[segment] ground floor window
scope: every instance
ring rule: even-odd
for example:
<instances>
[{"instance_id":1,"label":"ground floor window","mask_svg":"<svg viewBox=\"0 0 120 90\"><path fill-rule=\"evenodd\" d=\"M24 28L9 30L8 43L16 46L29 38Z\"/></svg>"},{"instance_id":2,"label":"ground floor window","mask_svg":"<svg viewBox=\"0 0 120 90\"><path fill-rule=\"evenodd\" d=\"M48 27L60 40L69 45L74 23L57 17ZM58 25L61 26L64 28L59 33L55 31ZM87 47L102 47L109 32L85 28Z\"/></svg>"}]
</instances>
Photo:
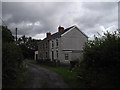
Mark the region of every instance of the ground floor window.
<instances>
[{"instance_id":1,"label":"ground floor window","mask_svg":"<svg viewBox=\"0 0 120 90\"><path fill-rule=\"evenodd\" d=\"M47 57L47 51L46 53L46 59Z\"/></svg>"},{"instance_id":2,"label":"ground floor window","mask_svg":"<svg viewBox=\"0 0 120 90\"><path fill-rule=\"evenodd\" d=\"M69 55L67 54L65 54L65 60L69 60Z\"/></svg>"},{"instance_id":3,"label":"ground floor window","mask_svg":"<svg viewBox=\"0 0 120 90\"><path fill-rule=\"evenodd\" d=\"M58 60L58 50L56 50L56 56Z\"/></svg>"}]
</instances>

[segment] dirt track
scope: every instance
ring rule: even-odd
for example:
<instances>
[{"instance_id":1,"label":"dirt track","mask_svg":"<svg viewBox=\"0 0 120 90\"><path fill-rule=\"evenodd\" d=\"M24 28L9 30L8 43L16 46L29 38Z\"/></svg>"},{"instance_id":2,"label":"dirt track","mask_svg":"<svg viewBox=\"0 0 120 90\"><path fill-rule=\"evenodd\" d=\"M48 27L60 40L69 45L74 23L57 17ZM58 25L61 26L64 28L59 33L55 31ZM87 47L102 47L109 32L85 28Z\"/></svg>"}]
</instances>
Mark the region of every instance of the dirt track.
<instances>
[{"instance_id":1,"label":"dirt track","mask_svg":"<svg viewBox=\"0 0 120 90\"><path fill-rule=\"evenodd\" d=\"M54 72L44 68L38 66L30 63L26 63L27 65L28 78L24 88L70 88L68 86L57 73Z\"/></svg>"}]
</instances>

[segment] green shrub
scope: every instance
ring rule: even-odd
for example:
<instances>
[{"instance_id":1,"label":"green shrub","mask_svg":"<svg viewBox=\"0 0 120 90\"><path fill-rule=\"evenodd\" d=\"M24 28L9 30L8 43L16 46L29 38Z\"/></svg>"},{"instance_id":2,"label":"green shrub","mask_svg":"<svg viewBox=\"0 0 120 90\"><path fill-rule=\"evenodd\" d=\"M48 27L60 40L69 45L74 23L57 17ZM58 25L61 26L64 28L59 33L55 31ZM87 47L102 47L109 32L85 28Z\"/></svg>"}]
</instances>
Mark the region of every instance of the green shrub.
<instances>
[{"instance_id":1,"label":"green shrub","mask_svg":"<svg viewBox=\"0 0 120 90\"><path fill-rule=\"evenodd\" d=\"M83 58L84 59L81 63L81 72L79 72L84 78L87 82L88 83L89 81L89 87L98 87L96 86L105 87L120 87L119 85L120 81L120 77L119 79L120 73L119 74L120 70L120 38L116 33L115 31L113 34L111 34L108 32L103 34L105 35L100 38L96 37L95 36L95 40L91 40L87 42L84 49Z\"/></svg>"},{"instance_id":2,"label":"green shrub","mask_svg":"<svg viewBox=\"0 0 120 90\"><path fill-rule=\"evenodd\" d=\"M3 40L2 47L2 84L3 88L9 87L13 87L12 85L17 78L18 80L18 76L21 71L23 68L23 63L22 65L23 57L21 50L18 45L17 46L14 42L14 39L9 29L8 29L4 27L2 29L2 40L3 38L2 42Z\"/></svg>"},{"instance_id":3,"label":"green shrub","mask_svg":"<svg viewBox=\"0 0 120 90\"><path fill-rule=\"evenodd\" d=\"M18 72L20 71L21 68L22 70L22 60L23 60L21 51L19 47L13 43L5 43L3 46L2 54L3 58L2 56L3 59L2 60L3 74L2 72L3 78L2 76L3 82L3 86L4 86L10 83L10 82L14 82L12 81L16 80Z\"/></svg>"}]
</instances>

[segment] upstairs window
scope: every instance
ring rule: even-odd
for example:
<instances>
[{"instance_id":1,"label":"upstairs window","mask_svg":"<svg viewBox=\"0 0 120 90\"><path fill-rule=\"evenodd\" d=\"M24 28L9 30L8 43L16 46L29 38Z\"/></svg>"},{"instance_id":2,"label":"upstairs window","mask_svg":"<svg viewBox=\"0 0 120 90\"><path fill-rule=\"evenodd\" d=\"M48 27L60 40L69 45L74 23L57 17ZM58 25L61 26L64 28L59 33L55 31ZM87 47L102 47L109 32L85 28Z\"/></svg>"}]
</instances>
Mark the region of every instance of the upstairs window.
<instances>
[{"instance_id":1,"label":"upstairs window","mask_svg":"<svg viewBox=\"0 0 120 90\"><path fill-rule=\"evenodd\" d=\"M56 39L56 45L58 48L58 39Z\"/></svg>"},{"instance_id":2,"label":"upstairs window","mask_svg":"<svg viewBox=\"0 0 120 90\"><path fill-rule=\"evenodd\" d=\"M47 42L46 44L46 49L47 47Z\"/></svg>"},{"instance_id":3,"label":"upstairs window","mask_svg":"<svg viewBox=\"0 0 120 90\"><path fill-rule=\"evenodd\" d=\"M54 46L54 42L52 40L52 49Z\"/></svg>"}]
</instances>

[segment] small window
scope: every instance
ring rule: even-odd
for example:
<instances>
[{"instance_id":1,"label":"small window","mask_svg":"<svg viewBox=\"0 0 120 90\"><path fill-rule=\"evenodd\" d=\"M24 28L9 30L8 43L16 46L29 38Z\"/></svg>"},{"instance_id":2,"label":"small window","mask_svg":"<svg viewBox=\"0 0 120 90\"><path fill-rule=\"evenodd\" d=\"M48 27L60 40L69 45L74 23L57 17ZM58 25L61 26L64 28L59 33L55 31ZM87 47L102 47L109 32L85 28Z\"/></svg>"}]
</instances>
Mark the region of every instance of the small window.
<instances>
[{"instance_id":1,"label":"small window","mask_svg":"<svg viewBox=\"0 0 120 90\"><path fill-rule=\"evenodd\" d=\"M46 49L47 47L47 42L46 44Z\"/></svg>"},{"instance_id":2,"label":"small window","mask_svg":"<svg viewBox=\"0 0 120 90\"><path fill-rule=\"evenodd\" d=\"M46 59L47 57L47 51L46 53Z\"/></svg>"},{"instance_id":3,"label":"small window","mask_svg":"<svg viewBox=\"0 0 120 90\"><path fill-rule=\"evenodd\" d=\"M52 49L54 46L54 42L52 40Z\"/></svg>"},{"instance_id":4,"label":"small window","mask_svg":"<svg viewBox=\"0 0 120 90\"><path fill-rule=\"evenodd\" d=\"M58 60L58 50L56 50L56 56Z\"/></svg>"},{"instance_id":5,"label":"small window","mask_svg":"<svg viewBox=\"0 0 120 90\"><path fill-rule=\"evenodd\" d=\"M58 39L56 39L56 45L58 48Z\"/></svg>"},{"instance_id":6,"label":"small window","mask_svg":"<svg viewBox=\"0 0 120 90\"><path fill-rule=\"evenodd\" d=\"M68 54L65 54L65 60L69 60L69 58Z\"/></svg>"}]
</instances>

